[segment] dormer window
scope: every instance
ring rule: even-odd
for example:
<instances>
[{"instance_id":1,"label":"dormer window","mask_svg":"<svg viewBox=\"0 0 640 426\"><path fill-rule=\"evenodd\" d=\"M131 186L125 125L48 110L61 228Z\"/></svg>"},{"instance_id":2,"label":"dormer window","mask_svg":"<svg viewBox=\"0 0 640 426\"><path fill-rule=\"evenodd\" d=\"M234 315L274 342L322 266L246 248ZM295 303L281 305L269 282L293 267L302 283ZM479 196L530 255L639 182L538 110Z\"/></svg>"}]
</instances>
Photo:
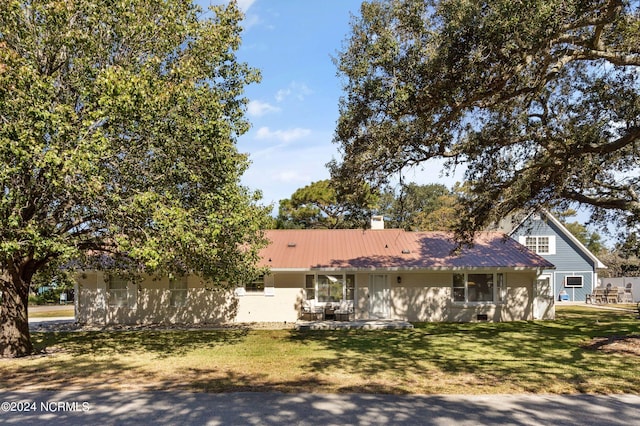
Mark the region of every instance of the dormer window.
<instances>
[{"instance_id":1,"label":"dormer window","mask_svg":"<svg viewBox=\"0 0 640 426\"><path fill-rule=\"evenodd\" d=\"M535 253L543 255L550 255L555 254L555 236L525 236L520 238L520 243L526 246L530 250Z\"/></svg>"}]
</instances>

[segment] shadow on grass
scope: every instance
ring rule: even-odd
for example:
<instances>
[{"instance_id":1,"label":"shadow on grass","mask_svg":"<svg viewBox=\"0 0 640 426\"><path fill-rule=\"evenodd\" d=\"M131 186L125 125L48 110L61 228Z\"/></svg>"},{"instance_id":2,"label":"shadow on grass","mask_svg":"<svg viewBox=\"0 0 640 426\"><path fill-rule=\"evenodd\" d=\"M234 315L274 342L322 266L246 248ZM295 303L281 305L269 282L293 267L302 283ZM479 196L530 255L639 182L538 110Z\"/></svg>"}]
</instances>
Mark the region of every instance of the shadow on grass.
<instances>
[{"instance_id":1,"label":"shadow on grass","mask_svg":"<svg viewBox=\"0 0 640 426\"><path fill-rule=\"evenodd\" d=\"M199 390L209 392L251 391L369 393L403 394L418 393L494 393L498 392L605 393L640 393L640 382L636 377L638 357L620 353L607 353L589 348L588 343L599 337L640 335L640 323L633 315L617 312L562 308L556 321L492 323L417 323L414 330L284 331L257 330L139 331L51 333L33 333L35 347L47 354L24 361L10 361L0 366L4 387L15 389L43 388L48 389L90 388ZM193 360L178 368L174 359L182 355ZM227 356L240 357L241 362L227 362ZM221 358L212 353L227 352Z\"/></svg>"},{"instance_id":2,"label":"shadow on grass","mask_svg":"<svg viewBox=\"0 0 640 426\"><path fill-rule=\"evenodd\" d=\"M149 363L160 362L167 358L185 355L197 350L208 350L242 343L249 331L245 329L227 330L177 331L108 331L31 333L36 353L28 359L15 360L17 365L2 369L3 385L7 388L23 389L28 388L51 389L99 388L140 389L192 389L204 372L192 369L184 371L156 372L144 366ZM205 373L224 378L226 373L210 367Z\"/></svg>"},{"instance_id":3,"label":"shadow on grass","mask_svg":"<svg viewBox=\"0 0 640 426\"><path fill-rule=\"evenodd\" d=\"M208 349L216 347L236 344L242 342L248 333L248 329L235 329L231 330L173 331L108 331L32 333L32 338L36 353L49 353L61 350L72 355L83 355L90 353L97 355L110 355L125 354L129 352L148 352L159 358L169 357L188 353L196 349Z\"/></svg>"},{"instance_id":4,"label":"shadow on grass","mask_svg":"<svg viewBox=\"0 0 640 426\"><path fill-rule=\"evenodd\" d=\"M639 393L640 384L634 376L637 366L637 357L597 353L588 349L584 344L595 337L615 335L631 335L640 333L640 322L627 313L576 309L560 310L557 321L508 322L504 323L430 323L416 324L414 330L384 331L365 331L361 330L292 332L289 338L302 344L313 344L333 352L335 356L312 361L309 366L312 371L325 373L329 371L344 372L365 377L380 377L383 383L385 374L393 374L407 381L390 393L411 392L411 383L420 380L429 382L431 376L441 391L447 392L447 386L460 388L465 382L479 390L502 386L509 391L532 392L592 392L596 393L621 392Z\"/></svg>"},{"instance_id":5,"label":"shadow on grass","mask_svg":"<svg viewBox=\"0 0 640 426\"><path fill-rule=\"evenodd\" d=\"M226 369L224 365L205 365L195 368L178 368L170 374L141 368L138 363L131 363L124 353L120 360L112 356L101 358L85 357L48 360L44 363L40 362L27 365L16 366L2 371L3 389L8 390L64 390L68 391L87 390L166 391L191 391L217 393L230 392L278 392L285 393L314 392L331 388L331 382L313 376L297 377L293 379L275 379L264 373L247 373Z\"/></svg>"}]
</instances>

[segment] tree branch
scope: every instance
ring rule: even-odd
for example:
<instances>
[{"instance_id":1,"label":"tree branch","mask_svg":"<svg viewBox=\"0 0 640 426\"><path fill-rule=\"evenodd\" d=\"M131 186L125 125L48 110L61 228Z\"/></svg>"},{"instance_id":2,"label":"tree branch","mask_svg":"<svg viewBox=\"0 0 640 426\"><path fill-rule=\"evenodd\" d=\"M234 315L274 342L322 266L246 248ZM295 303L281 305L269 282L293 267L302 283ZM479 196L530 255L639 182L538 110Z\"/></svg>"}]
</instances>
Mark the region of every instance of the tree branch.
<instances>
[{"instance_id":1,"label":"tree branch","mask_svg":"<svg viewBox=\"0 0 640 426\"><path fill-rule=\"evenodd\" d=\"M604 144L591 144L585 147L581 147L581 152L586 153L590 153L605 154L614 152L619 150L633 143L640 138L640 127L631 127L625 135L610 143Z\"/></svg>"},{"instance_id":2,"label":"tree branch","mask_svg":"<svg viewBox=\"0 0 640 426\"><path fill-rule=\"evenodd\" d=\"M585 204L607 209L611 209L640 212L640 201L609 197L603 197L589 196L570 189L565 189L562 193L563 196L569 199Z\"/></svg>"}]
</instances>

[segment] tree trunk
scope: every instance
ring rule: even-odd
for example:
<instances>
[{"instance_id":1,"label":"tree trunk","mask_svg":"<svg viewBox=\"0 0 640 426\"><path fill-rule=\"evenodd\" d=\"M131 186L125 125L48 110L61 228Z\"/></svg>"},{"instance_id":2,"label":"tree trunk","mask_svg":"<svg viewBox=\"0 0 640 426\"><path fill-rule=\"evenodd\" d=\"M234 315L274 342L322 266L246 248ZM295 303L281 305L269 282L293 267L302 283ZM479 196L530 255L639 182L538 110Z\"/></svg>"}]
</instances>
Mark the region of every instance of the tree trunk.
<instances>
[{"instance_id":1,"label":"tree trunk","mask_svg":"<svg viewBox=\"0 0 640 426\"><path fill-rule=\"evenodd\" d=\"M0 280L0 288L2 292L0 299L0 357L5 358L12 358L24 356L31 354L33 350L29 329L28 318L28 293L29 285L16 276L6 276L9 274L2 274L4 275Z\"/></svg>"}]
</instances>

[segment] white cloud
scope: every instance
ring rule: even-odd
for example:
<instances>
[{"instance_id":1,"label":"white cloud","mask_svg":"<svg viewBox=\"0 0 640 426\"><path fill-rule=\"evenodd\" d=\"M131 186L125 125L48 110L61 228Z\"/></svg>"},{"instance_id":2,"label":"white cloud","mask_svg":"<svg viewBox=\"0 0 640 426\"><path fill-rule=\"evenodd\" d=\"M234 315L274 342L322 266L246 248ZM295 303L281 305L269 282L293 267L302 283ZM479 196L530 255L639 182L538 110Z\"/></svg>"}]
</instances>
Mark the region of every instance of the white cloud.
<instances>
[{"instance_id":1,"label":"white cloud","mask_svg":"<svg viewBox=\"0 0 640 426\"><path fill-rule=\"evenodd\" d=\"M246 13L254 2L256 1L254 0L238 0L237 2L239 7L242 12Z\"/></svg>"},{"instance_id":2,"label":"white cloud","mask_svg":"<svg viewBox=\"0 0 640 426\"><path fill-rule=\"evenodd\" d=\"M303 138L311 134L311 130L303 128L296 128L284 130L270 130L269 127L262 127L257 130L256 135L256 139L261 140L275 140L287 143Z\"/></svg>"},{"instance_id":3,"label":"white cloud","mask_svg":"<svg viewBox=\"0 0 640 426\"><path fill-rule=\"evenodd\" d=\"M289 184L291 183L296 184L300 184L304 186L308 185L311 181L311 175L308 173L304 173L299 170L286 170L288 171L274 172L271 178L272 181L284 183Z\"/></svg>"},{"instance_id":4,"label":"white cloud","mask_svg":"<svg viewBox=\"0 0 640 426\"><path fill-rule=\"evenodd\" d=\"M242 22L242 26L244 30L246 30L257 25L262 22L261 18L257 15L253 14L245 14L245 18Z\"/></svg>"},{"instance_id":5,"label":"white cloud","mask_svg":"<svg viewBox=\"0 0 640 426\"><path fill-rule=\"evenodd\" d=\"M313 94L313 92L306 84L293 81L286 88L278 90L275 96L276 101L281 102L288 98L294 98L300 101L304 100L306 96Z\"/></svg>"},{"instance_id":6,"label":"white cloud","mask_svg":"<svg viewBox=\"0 0 640 426\"><path fill-rule=\"evenodd\" d=\"M274 214L277 213L279 200L289 198L296 190L316 181L329 178L329 173L325 165L332 158L334 149L329 145L316 145L312 143L305 143L295 149L284 145L277 146L261 151L253 151L250 156L252 163L248 170L242 177L243 183L250 188L262 190L263 196L263 204L275 204Z\"/></svg>"},{"instance_id":7,"label":"white cloud","mask_svg":"<svg viewBox=\"0 0 640 426\"><path fill-rule=\"evenodd\" d=\"M280 108L272 105L266 102L264 102L257 100L248 102L247 111L249 115L257 117L262 116L266 114L278 112L280 111Z\"/></svg>"}]
</instances>

